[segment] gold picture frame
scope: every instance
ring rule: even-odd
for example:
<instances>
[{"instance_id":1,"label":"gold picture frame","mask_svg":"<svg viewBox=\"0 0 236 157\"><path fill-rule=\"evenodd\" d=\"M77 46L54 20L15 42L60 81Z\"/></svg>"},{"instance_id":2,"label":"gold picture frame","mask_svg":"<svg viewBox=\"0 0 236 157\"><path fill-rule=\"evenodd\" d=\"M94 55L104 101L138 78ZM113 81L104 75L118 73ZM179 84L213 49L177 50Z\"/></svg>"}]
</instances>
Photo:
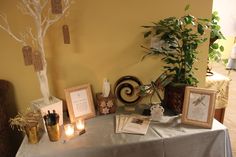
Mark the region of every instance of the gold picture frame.
<instances>
[{"instance_id":1,"label":"gold picture frame","mask_svg":"<svg viewBox=\"0 0 236 157\"><path fill-rule=\"evenodd\" d=\"M193 87L187 86L185 89L184 101L182 115L182 123L187 124L198 126L206 128L211 128L214 116L215 106L216 95L216 91L203 88Z\"/></svg>"},{"instance_id":2,"label":"gold picture frame","mask_svg":"<svg viewBox=\"0 0 236 157\"><path fill-rule=\"evenodd\" d=\"M90 84L87 84L83 85L64 89L67 105L69 116L71 123L75 122L78 118L88 119L96 116L94 105L92 93L91 86Z\"/></svg>"}]
</instances>

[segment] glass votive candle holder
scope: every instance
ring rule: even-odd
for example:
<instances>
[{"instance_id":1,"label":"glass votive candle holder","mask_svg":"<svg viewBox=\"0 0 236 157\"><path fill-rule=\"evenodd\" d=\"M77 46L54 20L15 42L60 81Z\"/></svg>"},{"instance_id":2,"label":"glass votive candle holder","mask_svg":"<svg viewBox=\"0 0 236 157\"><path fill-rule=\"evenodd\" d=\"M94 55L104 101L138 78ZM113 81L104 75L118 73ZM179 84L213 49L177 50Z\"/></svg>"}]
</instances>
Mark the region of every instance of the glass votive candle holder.
<instances>
[{"instance_id":1,"label":"glass votive candle holder","mask_svg":"<svg viewBox=\"0 0 236 157\"><path fill-rule=\"evenodd\" d=\"M80 119L82 118L76 120L76 126L77 130L79 130L80 131L85 129L85 123L84 119Z\"/></svg>"},{"instance_id":2,"label":"glass votive candle holder","mask_svg":"<svg viewBox=\"0 0 236 157\"><path fill-rule=\"evenodd\" d=\"M65 135L68 137L73 137L74 135L74 125L72 124L66 124L65 126L64 124Z\"/></svg>"}]
</instances>

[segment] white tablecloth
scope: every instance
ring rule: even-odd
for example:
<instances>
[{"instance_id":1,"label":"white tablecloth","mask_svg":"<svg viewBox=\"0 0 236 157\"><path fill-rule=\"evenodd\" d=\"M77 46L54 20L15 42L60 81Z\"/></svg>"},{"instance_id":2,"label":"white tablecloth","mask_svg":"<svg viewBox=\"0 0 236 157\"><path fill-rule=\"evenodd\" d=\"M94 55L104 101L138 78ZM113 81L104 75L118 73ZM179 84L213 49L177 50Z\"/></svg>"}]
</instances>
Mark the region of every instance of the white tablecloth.
<instances>
[{"instance_id":1,"label":"white tablecloth","mask_svg":"<svg viewBox=\"0 0 236 157\"><path fill-rule=\"evenodd\" d=\"M215 104L215 108L218 109L226 108L228 104L228 97L229 89L230 79L227 77L218 73L215 72L214 71L212 76L207 76L206 79L205 87L211 89L216 90L217 92L216 100Z\"/></svg>"},{"instance_id":2,"label":"white tablecloth","mask_svg":"<svg viewBox=\"0 0 236 157\"><path fill-rule=\"evenodd\" d=\"M232 157L231 147L227 129L222 124L215 120L214 120L212 129L205 129L181 124L179 117L164 117L163 122L151 122L146 135L120 134L115 134L114 131L115 127L114 124L114 115L109 115L105 116L100 116L86 121L86 133L70 140L65 143L63 141L64 136L63 134L61 140L54 142L50 142L46 134L45 133L38 144L27 144L27 138L24 139L15 157Z\"/></svg>"}]
</instances>

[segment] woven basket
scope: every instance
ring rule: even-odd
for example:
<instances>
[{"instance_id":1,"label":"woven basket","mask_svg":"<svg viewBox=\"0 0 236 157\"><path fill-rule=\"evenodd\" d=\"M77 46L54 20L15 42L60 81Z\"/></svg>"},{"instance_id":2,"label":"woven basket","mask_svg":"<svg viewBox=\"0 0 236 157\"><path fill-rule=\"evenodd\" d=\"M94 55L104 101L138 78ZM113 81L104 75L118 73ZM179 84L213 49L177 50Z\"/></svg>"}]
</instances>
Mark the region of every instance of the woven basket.
<instances>
[{"instance_id":1,"label":"woven basket","mask_svg":"<svg viewBox=\"0 0 236 157\"><path fill-rule=\"evenodd\" d=\"M170 84L165 87L164 102L164 104L172 111L176 114L178 114L182 113L184 97L185 88L186 86L185 84L179 85L177 86L173 84Z\"/></svg>"}]
</instances>

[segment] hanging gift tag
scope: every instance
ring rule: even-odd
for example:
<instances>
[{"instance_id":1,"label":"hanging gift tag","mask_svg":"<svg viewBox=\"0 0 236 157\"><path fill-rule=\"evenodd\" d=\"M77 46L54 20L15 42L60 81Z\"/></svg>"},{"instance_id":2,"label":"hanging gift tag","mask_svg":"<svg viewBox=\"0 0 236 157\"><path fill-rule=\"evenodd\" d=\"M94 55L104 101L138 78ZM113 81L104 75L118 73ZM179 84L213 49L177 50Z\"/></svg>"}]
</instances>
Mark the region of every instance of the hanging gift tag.
<instances>
[{"instance_id":1,"label":"hanging gift tag","mask_svg":"<svg viewBox=\"0 0 236 157\"><path fill-rule=\"evenodd\" d=\"M54 14L61 14L62 12L62 5L61 0L51 0L51 6L53 15Z\"/></svg>"},{"instance_id":2,"label":"hanging gift tag","mask_svg":"<svg viewBox=\"0 0 236 157\"><path fill-rule=\"evenodd\" d=\"M35 72L38 72L43 70L43 64L41 55L39 51L35 51L33 54L33 60L34 68Z\"/></svg>"},{"instance_id":3,"label":"hanging gift tag","mask_svg":"<svg viewBox=\"0 0 236 157\"><path fill-rule=\"evenodd\" d=\"M69 29L68 25L63 25L62 30L63 28L63 32L64 44L70 44L70 38Z\"/></svg>"},{"instance_id":4,"label":"hanging gift tag","mask_svg":"<svg viewBox=\"0 0 236 157\"><path fill-rule=\"evenodd\" d=\"M32 65L32 48L29 46L24 46L22 49L24 60L25 65Z\"/></svg>"}]
</instances>

